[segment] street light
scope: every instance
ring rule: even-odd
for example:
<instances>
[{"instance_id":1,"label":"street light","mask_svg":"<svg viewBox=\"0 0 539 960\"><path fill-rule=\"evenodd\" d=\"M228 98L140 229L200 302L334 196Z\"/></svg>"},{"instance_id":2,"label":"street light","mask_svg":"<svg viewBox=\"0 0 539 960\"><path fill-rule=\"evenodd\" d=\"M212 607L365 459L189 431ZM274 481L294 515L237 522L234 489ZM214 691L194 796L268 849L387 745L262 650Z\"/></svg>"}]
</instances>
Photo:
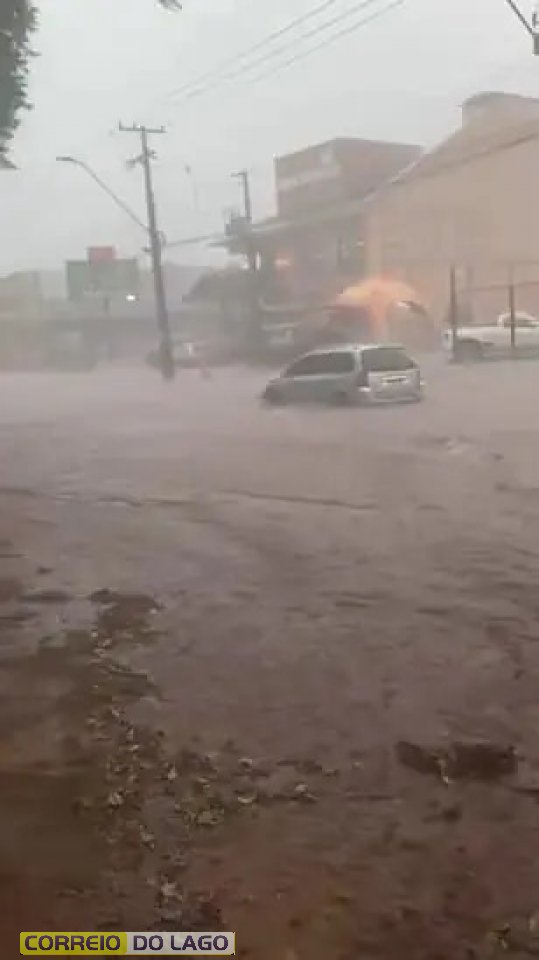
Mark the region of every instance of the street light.
<instances>
[{"instance_id":1,"label":"street light","mask_svg":"<svg viewBox=\"0 0 539 960\"><path fill-rule=\"evenodd\" d=\"M129 207L95 172L86 162L78 158L68 155L62 155L56 157L57 162L73 164L84 170L98 185L130 218L134 222L148 235L148 227Z\"/></svg>"}]
</instances>

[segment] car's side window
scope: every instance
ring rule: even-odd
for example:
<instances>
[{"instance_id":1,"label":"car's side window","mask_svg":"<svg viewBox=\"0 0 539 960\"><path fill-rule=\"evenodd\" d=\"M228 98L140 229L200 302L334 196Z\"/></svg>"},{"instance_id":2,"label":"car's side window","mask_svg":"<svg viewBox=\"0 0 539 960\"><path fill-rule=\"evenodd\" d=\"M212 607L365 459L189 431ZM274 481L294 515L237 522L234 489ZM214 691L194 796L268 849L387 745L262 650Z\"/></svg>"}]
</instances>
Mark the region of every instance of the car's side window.
<instances>
[{"instance_id":1,"label":"car's side window","mask_svg":"<svg viewBox=\"0 0 539 960\"><path fill-rule=\"evenodd\" d=\"M340 351L333 351L326 353L316 353L304 357L292 364L285 372L285 377L299 377L313 375L338 374L352 373L355 368L355 359L352 352Z\"/></svg>"},{"instance_id":2,"label":"car's side window","mask_svg":"<svg viewBox=\"0 0 539 960\"><path fill-rule=\"evenodd\" d=\"M317 355L309 355L302 358L290 365L285 372L285 377L297 377L310 375L317 372Z\"/></svg>"},{"instance_id":3,"label":"car's side window","mask_svg":"<svg viewBox=\"0 0 539 960\"><path fill-rule=\"evenodd\" d=\"M320 372L326 374L341 374L352 373L355 368L355 358L352 352L338 351L320 355Z\"/></svg>"},{"instance_id":4,"label":"car's side window","mask_svg":"<svg viewBox=\"0 0 539 960\"><path fill-rule=\"evenodd\" d=\"M309 357L302 357L301 360L297 360L288 367L286 369L284 373L284 377L301 377L308 372L311 358Z\"/></svg>"}]
</instances>

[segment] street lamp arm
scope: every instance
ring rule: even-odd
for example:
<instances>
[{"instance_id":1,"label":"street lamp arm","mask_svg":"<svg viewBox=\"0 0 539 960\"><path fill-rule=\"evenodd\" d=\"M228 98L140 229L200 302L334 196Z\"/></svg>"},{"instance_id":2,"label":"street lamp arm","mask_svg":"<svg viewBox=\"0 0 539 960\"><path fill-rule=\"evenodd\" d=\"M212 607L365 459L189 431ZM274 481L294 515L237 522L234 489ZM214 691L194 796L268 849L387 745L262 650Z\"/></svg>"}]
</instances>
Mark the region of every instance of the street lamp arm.
<instances>
[{"instance_id":1,"label":"street lamp arm","mask_svg":"<svg viewBox=\"0 0 539 960\"><path fill-rule=\"evenodd\" d=\"M83 169L94 181L129 217L134 222L147 234L148 232L148 227L112 189L104 182L86 162L71 156L57 156L57 162L71 163Z\"/></svg>"}]
</instances>

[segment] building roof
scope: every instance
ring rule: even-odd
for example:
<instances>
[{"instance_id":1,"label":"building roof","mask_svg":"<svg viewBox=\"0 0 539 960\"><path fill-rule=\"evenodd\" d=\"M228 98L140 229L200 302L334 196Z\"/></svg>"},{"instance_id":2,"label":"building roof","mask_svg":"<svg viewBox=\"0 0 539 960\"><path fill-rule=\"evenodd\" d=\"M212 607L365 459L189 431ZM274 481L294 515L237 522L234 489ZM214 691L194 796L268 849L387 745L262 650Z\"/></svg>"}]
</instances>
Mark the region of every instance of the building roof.
<instances>
[{"instance_id":1,"label":"building roof","mask_svg":"<svg viewBox=\"0 0 539 960\"><path fill-rule=\"evenodd\" d=\"M358 137L345 137L340 136L330 139L296 149L284 154L275 155L274 160L278 163L292 159L299 158L331 147L335 148L344 147L357 147L358 149L373 148L380 148L393 149L397 152L414 151L418 152L421 148L416 144L408 143L404 143L400 141L373 139Z\"/></svg>"},{"instance_id":2,"label":"building roof","mask_svg":"<svg viewBox=\"0 0 539 960\"><path fill-rule=\"evenodd\" d=\"M390 186L404 184L414 180L438 175L449 169L464 165L486 156L516 147L524 143L539 139L539 116L534 118L507 123L498 126L466 125L456 131L447 139L423 155L389 181Z\"/></svg>"},{"instance_id":3,"label":"building roof","mask_svg":"<svg viewBox=\"0 0 539 960\"><path fill-rule=\"evenodd\" d=\"M318 209L299 214L293 218L271 217L261 221L253 223L252 234L253 238L262 239L297 232L307 227L351 220L362 214L367 198L371 196L371 191L363 197L353 200L345 200L330 204ZM225 247L231 249L243 249L245 245L245 235L238 236L226 236L216 239L212 245L218 247Z\"/></svg>"},{"instance_id":4,"label":"building roof","mask_svg":"<svg viewBox=\"0 0 539 960\"><path fill-rule=\"evenodd\" d=\"M534 103L539 105L539 98L535 98L511 92L491 90L489 91L482 91L472 95L463 102L463 106L481 106L496 102L503 101L516 103L529 104Z\"/></svg>"}]
</instances>

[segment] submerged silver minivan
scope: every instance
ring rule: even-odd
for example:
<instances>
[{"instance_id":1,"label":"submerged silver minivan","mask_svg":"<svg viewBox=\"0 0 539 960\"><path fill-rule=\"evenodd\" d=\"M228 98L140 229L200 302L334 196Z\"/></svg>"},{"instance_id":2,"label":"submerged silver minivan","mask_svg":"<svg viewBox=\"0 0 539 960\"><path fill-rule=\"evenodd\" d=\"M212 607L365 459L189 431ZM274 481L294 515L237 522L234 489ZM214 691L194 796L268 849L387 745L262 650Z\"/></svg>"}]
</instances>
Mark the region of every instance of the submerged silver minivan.
<instances>
[{"instance_id":1,"label":"submerged silver minivan","mask_svg":"<svg viewBox=\"0 0 539 960\"><path fill-rule=\"evenodd\" d=\"M423 384L420 368L400 344L376 344L368 345L351 344L318 349L304 355L291 364L280 376L269 381L262 398L269 404L276 405L299 402L319 402L337 405L347 405L356 403L411 402L422 400Z\"/></svg>"}]
</instances>

